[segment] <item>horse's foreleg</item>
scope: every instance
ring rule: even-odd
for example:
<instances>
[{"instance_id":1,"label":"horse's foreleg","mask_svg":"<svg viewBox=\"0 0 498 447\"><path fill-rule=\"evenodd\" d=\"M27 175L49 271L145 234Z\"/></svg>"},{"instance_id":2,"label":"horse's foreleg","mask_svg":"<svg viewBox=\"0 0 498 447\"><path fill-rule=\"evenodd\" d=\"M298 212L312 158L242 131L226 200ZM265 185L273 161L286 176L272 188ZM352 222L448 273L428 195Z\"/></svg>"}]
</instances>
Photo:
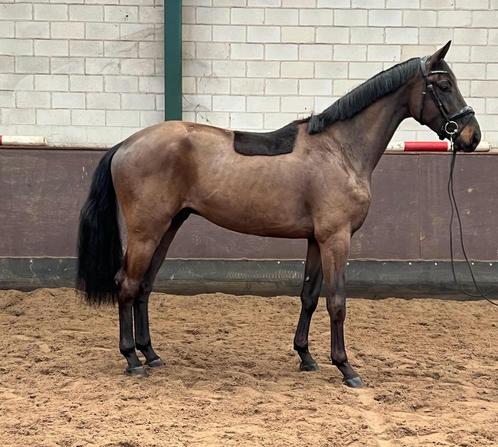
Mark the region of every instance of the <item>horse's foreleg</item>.
<instances>
[{"instance_id":1,"label":"horse's foreleg","mask_svg":"<svg viewBox=\"0 0 498 447\"><path fill-rule=\"evenodd\" d=\"M161 241L155 252L149 267L142 283L140 295L136 299L133 305L135 329L135 345L137 349L141 351L145 358L148 366L153 367L158 367L163 365L161 358L157 355L152 347L149 327L148 308L149 298L155 278L165 257L173 239L181 225L189 215L181 213L174 218L170 227L163 236Z\"/></svg>"},{"instance_id":2,"label":"horse's foreleg","mask_svg":"<svg viewBox=\"0 0 498 447\"><path fill-rule=\"evenodd\" d=\"M294 347L301 359L300 370L305 371L314 371L318 370L318 365L309 352L308 343L308 337L311 319L314 312L317 306L322 282L322 273L320 251L317 243L315 239L309 239L303 286L301 293L301 301L302 305L298 324L296 330L294 341Z\"/></svg>"},{"instance_id":3,"label":"horse's foreleg","mask_svg":"<svg viewBox=\"0 0 498 447\"><path fill-rule=\"evenodd\" d=\"M363 386L362 380L349 364L345 348L344 335L344 322L346 315L345 271L350 244L350 233L348 229L334 234L319 245L321 253L327 308L330 317L331 329L331 359L333 364L340 370L344 377L343 380L346 385L353 387L359 387Z\"/></svg>"}]
</instances>

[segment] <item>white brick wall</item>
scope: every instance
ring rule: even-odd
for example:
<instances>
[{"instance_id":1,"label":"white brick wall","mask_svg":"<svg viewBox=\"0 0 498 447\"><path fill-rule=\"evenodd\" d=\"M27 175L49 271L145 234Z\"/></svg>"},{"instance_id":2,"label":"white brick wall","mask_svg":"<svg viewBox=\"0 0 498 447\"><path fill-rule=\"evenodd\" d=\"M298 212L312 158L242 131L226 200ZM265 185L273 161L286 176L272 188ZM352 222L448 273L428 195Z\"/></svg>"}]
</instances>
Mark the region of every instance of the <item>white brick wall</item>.
<instances>
[{"instance_id":1,"label":"white brick wall","mask_svg":"<svg viewBox=\"0 0 498 447\"><path fill-rule=\"evenodd\" d=\"M430 53L451 38L453 45L448 57L460 81L461 89L478 113L485 139L498 146L498 1L491 0L183 0L183 67L184 119L232 128L270 130L313 111L318 112L365 79L401 60ZM163 0L0 0L0 134L44 134L54 141L85 143L115 143L141 127L160 121L163 116ZM411 120L403 124L394 139L434 139L433 133Z\"/></svg>"},{"instance_id":2,"label":"white brick wall","mask_svg":"<svg viewBox=\"0 0 498 447\"><path fill-rule=\"evenodd\" d=\"M83 143L116 143L141 127L160 121L163 116L163 19L162 0L0 0L0 134L46 135L52 141Z\"/></svg>"}]
</instances>

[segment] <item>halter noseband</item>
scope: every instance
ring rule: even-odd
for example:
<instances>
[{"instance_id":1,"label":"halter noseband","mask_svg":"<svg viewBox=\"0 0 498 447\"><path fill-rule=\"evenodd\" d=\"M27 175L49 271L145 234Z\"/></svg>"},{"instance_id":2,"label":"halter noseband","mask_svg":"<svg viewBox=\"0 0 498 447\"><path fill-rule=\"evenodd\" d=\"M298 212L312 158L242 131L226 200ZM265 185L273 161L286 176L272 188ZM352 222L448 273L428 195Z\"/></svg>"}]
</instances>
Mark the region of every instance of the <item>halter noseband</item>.
<instances>
[{"instance_id":1,"label":"halter noseband","mask_svg":"<svg viewBox=\"0 0 498 447\"><path fill-rule=\"evenodd\" d=\"M429 77L434 74L448 74L448 71L442 70L428 71L426 64L429 56L426 56L420 59L420 66L425 83L425 87L422 98L421 108L418 121L422 124L424 124L422 120L427 91L430 93L442 116L446 121L438 133L438 135L441 140L445 138L445 134L451 138L455 136L459 129L458 123L455 121L467 115L474 115L475 113L472 107L467 105L452 115L449 115L447 110L440 98Z\"/></svg>"}]
</instances>

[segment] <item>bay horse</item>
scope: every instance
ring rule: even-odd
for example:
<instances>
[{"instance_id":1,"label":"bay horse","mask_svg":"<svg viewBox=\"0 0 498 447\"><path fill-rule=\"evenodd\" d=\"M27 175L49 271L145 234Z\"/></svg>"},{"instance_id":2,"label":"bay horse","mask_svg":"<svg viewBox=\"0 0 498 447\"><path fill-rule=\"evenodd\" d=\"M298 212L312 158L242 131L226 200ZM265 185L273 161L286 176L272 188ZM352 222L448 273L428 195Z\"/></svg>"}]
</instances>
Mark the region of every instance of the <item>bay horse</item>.
<instances>
[{"instance_id":1,"label":"bay horse","mask_svg":"<svg viewBox=\"0 0 498 447\"><path fill-rule=\"evenodd\" d=\"M264 133L240 132L181 121L167 121L139 131L106 153L95 171L89 195L80 215L77 285L91 305L118 301L120 329L119 349L127 361L126 373L130 375L147 375L145 366L154 367L164 364L152 347L149 330L148 301L155 277L177 231L191 213L197 214L220 226L242 233L264 236L308 239L308 245L301 299L302 305L293 346L301 359L300 370L313 371L319 369L308 348L308 336L311 318L317 306L323 280L326 303L331 325L331 361L342 372L344 384L359 388L364 384L347 359L344 340L344 323L346 312L345 270L352 235L360 228L366 217L371 201L371 175L393 134L404 118L412 117L438 134L441 139L452 137L457 150L474 151L480 140L480 129L471 107L467 106L457 86L456 78L444 60L451 41L430 56L410 59L376 75L335 102L323 112L292 123L274 132ZM123 257L119 222L120 212L127 231L127 247ZM145 365L138 359L137 350L145 356Z\"/></svg>"}]
</instances>

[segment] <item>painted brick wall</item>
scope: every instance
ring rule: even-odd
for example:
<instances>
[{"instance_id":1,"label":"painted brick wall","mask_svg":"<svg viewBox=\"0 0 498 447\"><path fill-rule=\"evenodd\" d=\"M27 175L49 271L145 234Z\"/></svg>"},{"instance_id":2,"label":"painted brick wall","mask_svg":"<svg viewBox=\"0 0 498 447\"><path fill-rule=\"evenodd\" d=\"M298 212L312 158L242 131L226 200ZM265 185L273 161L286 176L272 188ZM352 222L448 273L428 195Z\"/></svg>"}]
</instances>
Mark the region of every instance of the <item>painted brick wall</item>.
<instances>
[{"instance_id":1,"label":"painted brick wall","mask_svg":"<svg viewBox=\"0 0 498 447\"><path fill-rule=\"evenodd\" d=\"M298 117L320 111L357 84L396 62L430 53L450 39L454 41L448 57L460 82L461 91L477 112L486 140L498 145L498 0L183 0L184 76L184 119L227 127L259 130L276 128ZM43 134L57 141L112 143L130 134L136 129L161 120L163 115L162 2L155 0L35 0L31 2L0 0L0 133ZM434 139L435 135L408 119L402 125L394 139Z\"/></svg>"}]
</instances>

